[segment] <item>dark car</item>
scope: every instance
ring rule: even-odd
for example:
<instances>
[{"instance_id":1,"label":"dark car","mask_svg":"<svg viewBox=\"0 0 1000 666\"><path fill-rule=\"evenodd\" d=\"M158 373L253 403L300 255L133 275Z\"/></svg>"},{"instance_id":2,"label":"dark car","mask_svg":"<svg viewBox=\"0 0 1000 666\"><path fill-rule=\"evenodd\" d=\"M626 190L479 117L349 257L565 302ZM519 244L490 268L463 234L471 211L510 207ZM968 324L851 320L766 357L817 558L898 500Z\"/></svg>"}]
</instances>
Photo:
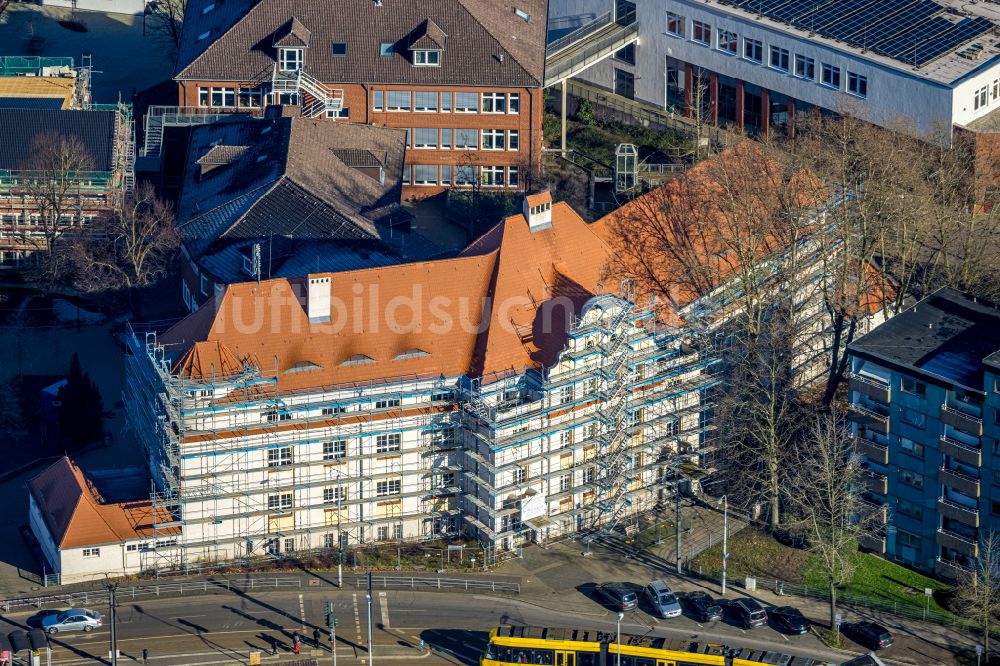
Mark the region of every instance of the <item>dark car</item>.
<instances>
[{"instance_id":1,"label":"dark car","mask_svg":"<svg viewBox=\"0 0 1000 666\"><path fill-rule=\"evenodd\" d=\"M784 632L791 634L804 634L808 633L811 627L811 623L797 608L786 606L772 609L766 612L777 628Z\"/></svg>"},{"instance_id":2,"label":"dark car","mask_svg":"<svg viewBox=\"0 0 1000 666\"><path fill-rule=\"evenodd\" d=\"M893 640L890 632L883 626L873 622L867 622L847 623L841 625L841 631L852 640L861 645L873 650L878 650L886 648L892 645Z\"/></svg>"},{"instance_id":3,"label":"dark car","mask_svg":"<svg viewBox=\"0 0 1000 666\"><path fill-rule=\"evenodd\" d=\"M623 583L606 583L597 586L596 590L597 594L615 610L626 611L637 608L638 604L638 598L635 592Z\"/></svg>"},{"instance_id":4,"label":"dark car","mask_svg":"<svg viewBox=\"0 0 1000 666\"><path fill-rule=\"evenodd\" d=\"M742 598L731 601L727 604L727 608L736 622L744 628L748 629L766 625L767 623L767 613L759 603L752 599L748 598Z\"/></svg>"},{"instance_id":5,"label":"dark car","mask_svg":"<svg viewBox=\"0 0 1000 666\"><path fill-rule=\"evenodd\" d=\"M687 608L691 616L698 622L708 622L722 619L722 607L717 603L705 592L690 592L682 597L682 602Z\"/></svg>"}]
</instances>

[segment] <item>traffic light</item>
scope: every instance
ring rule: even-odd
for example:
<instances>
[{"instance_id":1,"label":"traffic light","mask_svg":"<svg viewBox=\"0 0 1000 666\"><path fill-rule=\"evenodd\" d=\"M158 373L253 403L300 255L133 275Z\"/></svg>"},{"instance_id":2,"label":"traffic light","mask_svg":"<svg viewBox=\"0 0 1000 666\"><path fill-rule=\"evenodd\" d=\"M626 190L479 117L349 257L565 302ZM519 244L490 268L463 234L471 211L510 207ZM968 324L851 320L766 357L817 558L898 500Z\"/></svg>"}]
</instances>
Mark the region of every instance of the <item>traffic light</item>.
<instances>
[{"instance_id":1,"label":"traffic light","mask_svg":"<svg viewBox=\"0 0 1000 666\"><path fill-rule=\"evenodd\" d=\"M331 601L327 601L325 605L326 622L326 626L331 628L336 626L336 620L333 613L333 605Z\"/></svg>"}]
</instances>

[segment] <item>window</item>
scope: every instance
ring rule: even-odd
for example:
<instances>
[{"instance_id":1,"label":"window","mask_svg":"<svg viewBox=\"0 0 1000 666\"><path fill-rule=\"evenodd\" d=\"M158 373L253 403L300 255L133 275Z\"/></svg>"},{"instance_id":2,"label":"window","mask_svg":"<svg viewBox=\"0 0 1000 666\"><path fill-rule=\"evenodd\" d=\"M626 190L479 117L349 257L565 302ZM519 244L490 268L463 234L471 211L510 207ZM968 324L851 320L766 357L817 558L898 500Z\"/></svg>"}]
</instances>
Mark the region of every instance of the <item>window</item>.
<instances>
[{"instance_id":1,"label":"window","mask_svg":"<svg viewBox=\"0 0 1000 666\"><path fill-rule=\"evenodd\" d=\"M238 106L242 108L260 108L262 104L263 92L261 88L257 87L253 88L242 88L239 90L238 101Z\"/></svg>"},{"instance_id":2,"label":"window","mask_svg":"<svg viewBox=\"0 0 1000 666\"><path fill-rule=\"evenodd\" d=\"M693 41L700 43L707 46L711 43L711 26L707 23L695 20L697 21L693 21Z\"/></svg>"},{"instance_id":3,"label":"window","mask_svg":"<svg viewBox=\"0 0 1000 666\"><path fill-rule=\"evenodd\" d=\"M519 187L519 167L513 166L508 167L508 186L514 188Z\"/></svg>"},{"instance_id":4,"label":"window","mask_svg":"<svg viewBox=\"0 0 1000 666\"><path fill-rule=\"evenodd\" d=\"M397 495L401 493L401 480L395 479L396 480L378 481L376 484L376 495L382 497L392 495Z\"/></svg>"},{"instance_id":5,"label":"window","mask_svg":"<svg viewBox=\"0 0 1000 666\"><path fill-rule=\"evenodd\" d=\"M209 105L209 88L199 87L198 90L198 106L204 107Z\"/></svg>"},{"instance_id":6,"label":"window","mask_svg":"<svg viewBox=\"0 0 1000 666\"><path fill-rule=\"evenodd\" d=\"M789 50L775 46L770 46L770 58L769 63L772 68L787 72L789 69Z\"/></svg>"},{"instance_id":7,"label":"window","mask_svg":"<svg viewBox=\"0 0 1000 666\"><path fill-rule=\"evenodd\" d=\"M920 443L904 437L900 437L900 447L901 451L918 458L923 459L924 455L924 446Z\"/></svg>"},{"instance_id":8,"label":"window","mask_svg":"<svg viewBox=\"0 0 1000 666\"><path fill-rule=\"evenodd\" d=\"M441 112L452 112L452 106L453 96L451 92L441 92Z\"/></svg>"},{"instance_id":9,"label":"window","mask_svg":"<svg viewBox=\"0 0 1000 666\"><path fill-rule=\"evenodd\" d=\"M334 57L344 57L347 55L348 47L347 42L331 42L331 55Z\"/></svg>"},{"instance_id":10,"label":"window","mask_svg":"<svg viewBox=\"0 0 1000 666\"><path fill-rule=\"evenodd\" d=\"M401 433L392 433L390 434L384 434L376 436L376 453L382 453L400 451L401 447Z\"/></svg>"},{"instance_id":11,"label":"window","mask_svg":"<svg viewBox=\"0 0 1000 666\"><path fill-rule=\"evenodd\" d=\"M389 527L386 525L381 525L377 527L377 541L387 541L389 538Z\"/></svg>"},{"instance_id":12,"label":"window","mask_svg":"<svg viewBox=\"0 0 1000 666\"><path fill-rule=\"evenodd\" d=\"M276 448L268 449L267 454L267 467L274 467L287 466L292 464L292 451L291 447L282 447L280 448Z\"/></svg>"},{"instance_id":13,"label":"window","mask_svg":"<svg viewBox=\"0 0 1000 666\"><path fill-rule=\"evenodd\" d=\"M440 184L443 185L450 185L452 182L452 169L451 165L441 165Z\"/></svg>"},{"instance_id":14,"label":"window","mask_svg":"<svg viewBox=\"0 0 1000 666\"><path fill-rule=\"evenodd\" d=\"M460 165L455 167L455 185L473 185L476 181L476 166Z\"/></svg>"},{"instance_id":15,"label":"window","mask_svg":"<svg viewBox=\"0 0 1000 666\"><path fill-rule=\"evenodd\" d=\"M478 147L478 130L474 129L455 129L455 149L460 150L466 149L473 150Z\"/></svg>"},{"instance_id":16,"label":"window","mask_svg":"<svg viewBox=\"0 0 1000 666\"><path fill-rule=\"evenodd\" d=\"M282 494L268 495L268 509L274 511L280 511L292 509L293 504L293 493L280 493Z\"/></svg>"},{"instance_id":17,"label":"window","mask_svg":"<svg viewBox=\"0 0 1000 666\"><path fill-rule=\"evenodd\" d=\"M441 50L414 50L414 65L419 66L439 66L441 59Z\"/></svg>"},{"instance_id":18,"label":"window","mask_svg":"<svg viewBox=\"0 0 1000 666\"><path fill-rule=\"evenodd\" d=\"M916 549L920 547L920 538L913 534L897 529L896 534L896 540L898 544Z\"/></svg>"},{"instance_id":19,"label":"window","mask_svg":"<svg viewBox=\"0 0 1000 666\"><path fill-rule=\"evenodd\" d=\"M974 93L974 110L977 110L981 108L986 106L988 102L988 87L983 87Z\"/></svg>"},{"instance_id":20,"label":"window","mask_svg":"<svg viewBox=\"0 0 1000 666\"><path fill-rule=\"evenodd\" d=\"M323 442L323 460L327 461L332 460L339 460L346 457L347 440L333 440L335 441Z\"/></svg>"},{"instance_id":21,"label":"window","mask_svg":"<svg viewBox=\"0 0 1000 666\"><path fill-rule=\"evenodd\" d=\"M338 504L344 500L344 489L341 487L328 487L323 489L323 500L324 504Z\"/></svg>"},{"instance_id":22,"label":"window","mask_svg":"<svg viewBox=\"0 0 1000 666\"><path fill-rule=\"evenodd\" d=\"M337 119L350 119L350 109L346 107L342 107L338 110L326 110L326 118Z\"/></svg>"},{"instance_id":23,"label":"window","mask_svg":"<svg viewBox=\"0 0 1000 666\"><path fill-rule=\"evenodd\" d=\"M438 182L438 169L437 165L413 165L413 184L418 185L436 185Z\"/></svg>"},{"instance_id":24,"label":"window","mask_svg":"<svg viewBox=\"0 0 1000 666\"><path fill-rule=\"evenodd\" d=\"M512 472L512 483L517 485L525 483L527 472L525 468L521 467L515 468Z\"/></svg>"},{"instance_id":25,"label":"window","mask_svg":"<svg viewBox=\"0 0 1000 666\"><path fill-rule=\"evenodd\" d=\"M867 77L853 72L848 72L848 92L856 96L863 98L867 98Z\"/></svg>"},{"instance_id":26,"label":"window","mask_svg":"<svg viewBox=\"0 0 1000 666\"><path fill-rule=\"evenodd\" d=\"M380 56L384 58L391 58L394 54L394 43L388 43L384 42L380 44Z\"/></svg>"},{"instance_id":27,"label":"window","mask_svg":"<svg viewBox=\"0 0 1000 666\"><path fill-rule=\"evenodd\" d=\"M572 475L562 475L559 480L559 492L565 492L569 491L572 487Z\"/></svg>"},{"instance_id":28,"label":"window","mask_svg":"<svg viewBox=\"0 0 1000 666\"><path fill-rule=\"evenodd\" d=\"M763 43L759 40L744 38L744 49L743 54L744 58L761 64L763 60Z\"/></svg>"},{"instance_id":29,"label":"window","mask_svg":"<svg viewBox=\"0 0 1000 666\"><path fill-rule=\"evenodd\" d=\"M100 557L100 548L84 548L82 551L82 557Z\"/></svg>"},{"instance_id":30,"label":"window","mask_svg":"<svg viewBox=\"0 0 1000 666\"><path fill-rule=\"evenodd\" d=\"M438 140L438 130L434 128L416 128L414 132L413 148L437 148Z\"/></svg>"},{"instance_id":31,"label":"window","mask_svg":"<svg viewBox=\"0 0 1000 666\"><path fill-rule=\"evenodd\" d=\"M915 395L922 397L926 397L926 384L909 377L901 377L901 383L900 387L903 392Z\"/></svg>"},{"instance_id":32,"label":"window","mask_svg":"<svg viewBox=\"0 0 1000 666\"><path fill-rule=\"evenodd\" d=\"M482 185L489 187L500 187L504 186L504 168L499 166L485 166L481 168L481 179Z\"/></svg>"},{"instance_id":33,"label":"window","mask_svg":"<svg viewBox=\"0 0 1000 666\"><path fill-rule=\"evenodd\" d=\"M590 484L594 482L595 474L595 467L589 467L583 470L583 484Z\"/></svg>"},{"instance_id":34,"label":"window","mask_svg":"<svg viewBox=\"0 0 1000 666\"><path fill-rule=\"evenodd\" d=\"M503 93L483 93L481 97L482 105L482 111L485 113L506 113L506 95Z\"/></svg>"},{"instance_id":35,"label":"window","mask_svg":"<svg viewBox=\"0 0 1000 666\"><path fill-rule=\"evenodd\" d=\"M685 17L671 12L666 12L666 30L667 34L679 37L685 37L686 29Z\"/></svg>"},{"instance_id":36,"label":"window","mask_svg":"<svg viewBox=\"0 0 1000 666\"><path fill-rule=\"evenodd\" d=\"M821 81L823 85L834 88L839 90L841 85L841 72L840 68L823 62L822 67L822 77Z\"/></svg>"},{"instance_id":37,"label":"window","mask_svg":"<svg viewBox=\"0 0 1000 666\"><path fill-rule=\"evenodd\" d=\"M495 130L485 129L481 131L482 148L486 150L503 150L505 146L505 134L504 130Z\"/></svg>"},{"instance_id":38,"label":"window","mask_svg":"<svg viewBox=\"0 0 1000 666\"><path fill-rule=\"evenodd\" d=\"M419 91L414 93L414 110L418 112L436 112L438 109L438 93L434 92Z\"/></svg>"},{"instance_id":39,"label":"window","mask_svg":"<svg viewBox=\"0 0 1000 666\"><path fill-rule=\"evenodd\" d=\"M321 415L326 416L346 413L347 408L343 406L335 406L331 407L325 407L321 409Z\"/></svg>"},{"instance_id":40,"label":"window","mask_svg":"<svg viewBox=\"0 0 1000 666\"><path fill-rule=\"evenodd\" d=\"M450 149L452 146L452 130L449 128L442 128L440 131L440 140L439 144L441 149Z\"/></svg>"},{"instance_id":41,"label":"window","mask_svg":"<svg viewBox=\"0 0 1000 666\"><path fill-rule=\"evenodd\" d=\"M520 93L510 93L508 97L508 113L513 114L520 114Z\"/></svg>"},{"instance_id":42,"label":"window","mask_svg":"<svg viewBox=\"0 0 1000 666\"><path fill-rule=\"evenodd\" d=\"M628 65L635 65L636 61L636 55L635 44L632 43L617 51L614 55L615 59Z\"/></svg>"},{"instance_id":43,"label":"window","mask_svg":"<svg viewBox=\"0 0 1000 666\"><path fill-rule=\"evenodd\" d=\"M923 476L919 473L911 470L901 469L899 471L899 478L900 482L922 490L924 482Z\"/></svg>"},{"instance_id":44,"label":"window","mask_svg":"<svg viewBox=\"0 0 1000 666\"><path fill-rule=\"evenodd\" d=\"M410 91L387 91L387 100L386 109L389 111L411 111L411 95Z\"/></svg>"},{"instance_id":45,"label":"window","mask_svg":"<svg viewBox=\"0 0 1000 666\"><path fill-rule=\"evenodd\" d=\"M271 422L277 422L282 421L291 420L291 413L285 412L270 411L264 414L266 421Z\"/></svg>"},{"instance_id":46,"label":"window","mask_svg":"<svg viewBox=\"0 0 1000 666\"><path fill-rule=\"evenodd\" d=\"M917 411L906 408L901 408L901 418L902 422L911 426L921 429L925 427L925 415Z\"/></svg>"},{"instance_id":47,"label":"window","mask_svg":"<svg viewBox=\"0 0 1000 666\"><path fill-rule=\"evenodd\" d=\"M279 71L293 72L301 70L303 59L303 50L295 48L283 48L279 50Z\"/></svg>"},{"instance_id":48,"label":"window","mask_svg":"<svg viewBox=\"0 0 1000 666\"><path fill-rule=\"evenodd\" d=\"M573 436L573 431L571 430L560 432L559 439L559 444L560 448L564 448L572 446L574 437Z\"/></svg>"},{"instance_id":49,"label":"window","mask_svg":"<svg viewBox=\"0 0 1000 666\"><path fill-rule=\"evenodd\" d=\"M404 165L403 169L403 173L402 180L403 184L411 184L411 170L410 165Z\"/></svg>"},{"instance_id":50,"label":"window","mask_svg":"<svg viewBox=\"0 0 1000 666\"><path fill-rule=\"evenodd\" d=\"M479 94L477 93L459 92L461 93L455 93L455 111L461 113L474 113L478 111L479 105Z\"/></svg>"},{"instance_id":51,"label":"window","mask_svg":"<svg viewBox=\"0 0 1000 666\"><path fill-rule=\"evenodd\" d=\"M807 57L802 55L796 54L794 60L794 76L810 80L815 80L815 62L813 58Z\"/></svg>"},{"instance_id":52,"label":"window","mask_svg":"<svg viewBox=\"0 0 1000 666\"><path fill-rule=\"evenodd\" d=\"M211 107L235 107L235 89L229 88L211 88Z\"/></svg>"},{"instance_id":53,"label":"window","mask_svg":"<svg viewBox=\"0 0 1000 666\"><path fill-rule=\"evenodd\" d=\"M377 90L373 92L373 111L384 111L384 91Z\"/></svg>"},{"instance_id":54,"label":"window","mask_svg":"<svg viewBox=\"0 0 1000 666\"><path fill-rule=\"evenodd\" d=\"M991 501L991 514L995 516L1000 516L1000 502L995 501Z\"/></svg>"},{"instance_id":55,"label":"window","mask_svg":"<svg viewBox=\"0 0 1000 666\"><path fill-rule=\"evenodd\" d=\"M738 50L738 35L734 32L719 30L717 37L717 46L719 50L735 55Z\"/></svg>"}]
</instances>

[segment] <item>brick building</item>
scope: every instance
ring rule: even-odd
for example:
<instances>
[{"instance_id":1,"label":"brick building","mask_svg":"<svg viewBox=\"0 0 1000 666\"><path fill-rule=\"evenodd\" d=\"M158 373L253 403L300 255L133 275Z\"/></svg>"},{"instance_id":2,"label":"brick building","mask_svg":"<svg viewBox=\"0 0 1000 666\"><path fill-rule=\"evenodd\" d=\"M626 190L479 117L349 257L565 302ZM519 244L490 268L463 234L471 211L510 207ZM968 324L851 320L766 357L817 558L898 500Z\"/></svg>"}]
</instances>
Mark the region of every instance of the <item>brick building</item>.
<instances>
[{"instance_id":1,"label":"brick building","mask_svg":"<svg viewBox=\"0 0 1000 666\"><path fill-rule=\"evenodd\" d=\"M176 76L179 106L211 113L220 110L260 115L268 104L299 104L302 115L407 129L409 146L404 173L404 198L422 198L451 187L479 185L498 189L523 189L541 154L547 0L517 0L514 5L483 0L430 0L419 3L379 3L368 0L344 0L335 6L315 0L292 3L288 0L239 0L226 3L200 0L186 14Z\"/></svg>"}]
</instances>

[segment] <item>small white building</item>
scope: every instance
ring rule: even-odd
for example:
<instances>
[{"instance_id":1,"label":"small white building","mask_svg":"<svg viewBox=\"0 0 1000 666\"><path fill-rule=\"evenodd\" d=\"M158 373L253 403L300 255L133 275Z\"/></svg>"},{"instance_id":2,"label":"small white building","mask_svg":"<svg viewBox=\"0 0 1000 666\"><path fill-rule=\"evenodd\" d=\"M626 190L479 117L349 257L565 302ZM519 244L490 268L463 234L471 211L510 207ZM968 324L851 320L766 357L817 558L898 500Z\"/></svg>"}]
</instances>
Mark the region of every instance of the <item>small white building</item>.
<instances>
[{"instance_id":1,"label":"small white building","mask_svg":"<svg viewBox=\"0 0 1000 666\"><path fill-rule=\"evenodd\" d=\"M47 6L64 7L78 10L141 16L144 12L147 4L147 0L38 0L39 4ZM148 3L152 5L156 3Z\"/></svg>"},{"instance_id":2,"label":"small white building","mask_svg":"<svg viewBox=\"0 0 1000 666\"><path fill-rule=\"evenodd\" d=\"M58 574L60 583L72 583L98 578L139 573L143 568L143 554L152 549L154 514L150 500L113 503L104 501L93 484L68 457L63 457L31 480L29 484L29 524L39 543L51 573ZM162 549L169 549L168 537L160 529L158 546Z\"/></svg>"}]
</instances>

